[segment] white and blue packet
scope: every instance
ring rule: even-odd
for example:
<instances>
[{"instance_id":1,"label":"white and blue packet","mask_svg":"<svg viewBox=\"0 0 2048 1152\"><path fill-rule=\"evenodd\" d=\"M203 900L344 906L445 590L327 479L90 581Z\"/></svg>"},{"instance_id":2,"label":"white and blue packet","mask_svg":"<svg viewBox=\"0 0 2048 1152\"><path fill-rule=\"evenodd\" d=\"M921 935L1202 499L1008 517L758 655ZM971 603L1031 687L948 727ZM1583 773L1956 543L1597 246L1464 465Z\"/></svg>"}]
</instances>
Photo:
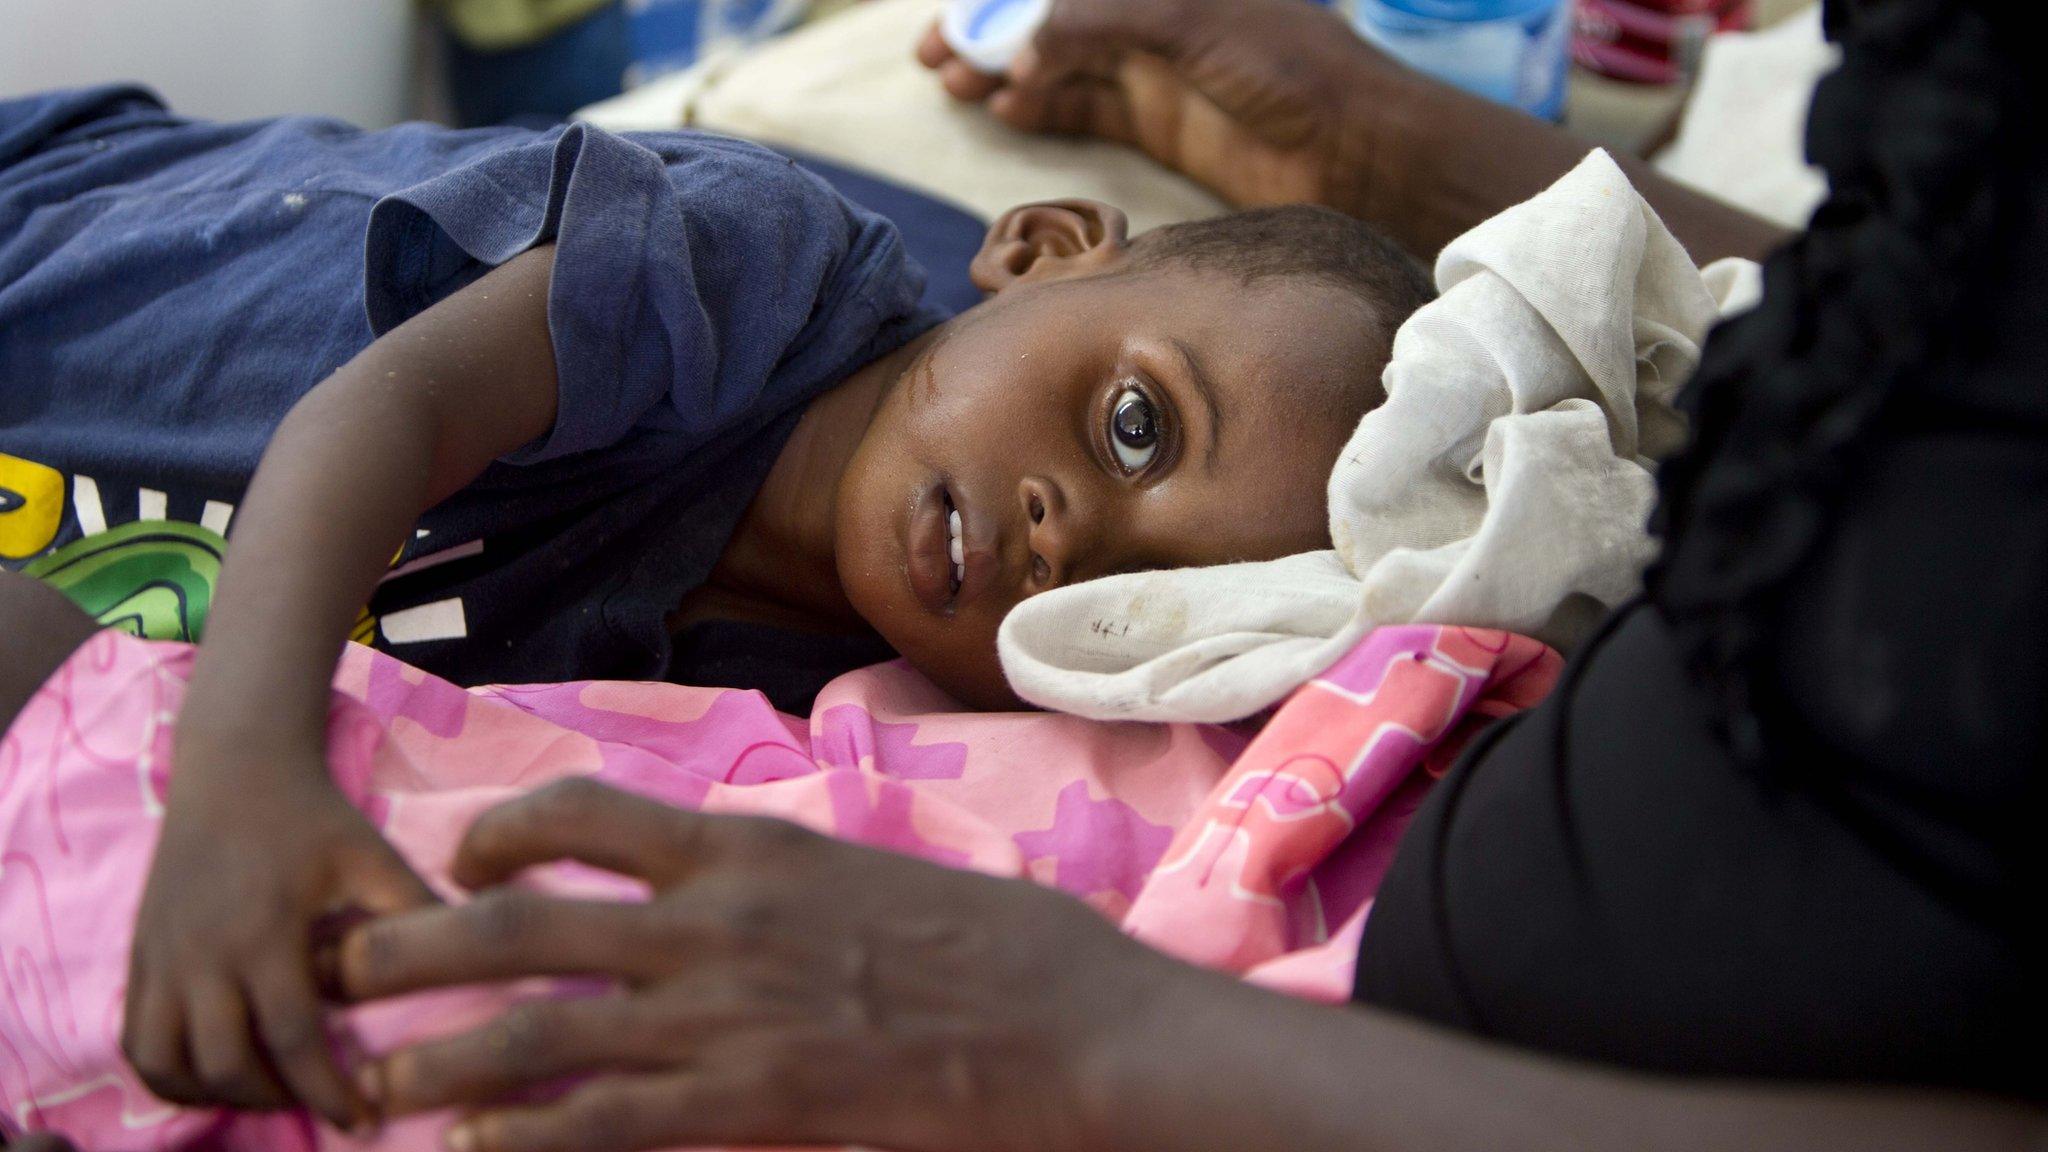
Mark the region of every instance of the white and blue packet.
<instances>
[{"instance_id":1,"label":"white and blue packet","mask_svg":"<svg viewBox=\"0 0 2048 1152\"><path fill-rule=\"evenodd\" d=\"M1365 38L1408 65L1471 92L1546 119L1557 120L1563 116L1572 4L1569 0L1344 0L1355 27Z\"/></svg>"},{"instance_id":2,"label":"white and blue packet","mask_svg":"<svg viewBox=\"0 0 2048 1152\"><path fill-rule=\"evenodd\" d=\"M940 23L941 35L957 56L982 72L996 74L1004 72L1044 23L1050 12L1052 0L951 0L942 14Z\"/></svg>"}]
</instances>

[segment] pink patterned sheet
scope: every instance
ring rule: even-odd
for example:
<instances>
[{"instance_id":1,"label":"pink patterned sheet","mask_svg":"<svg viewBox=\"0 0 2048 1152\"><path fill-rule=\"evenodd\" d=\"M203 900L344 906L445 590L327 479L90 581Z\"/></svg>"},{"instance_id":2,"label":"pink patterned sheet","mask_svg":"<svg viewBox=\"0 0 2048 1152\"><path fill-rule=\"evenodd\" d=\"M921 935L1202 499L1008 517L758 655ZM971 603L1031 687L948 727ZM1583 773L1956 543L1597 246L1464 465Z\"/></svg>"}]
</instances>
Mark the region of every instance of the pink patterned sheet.
<instances>
[{"instance_id":1,"label":"pink patterned sheet","mask_svg":"<svg viewBox=\"0 0 2048 1152\"><path fill-rule=\"evenodd\" d=\"M806 722L777 713L753 692L605 682L462 690L365 648L350 647L334 680L330 759L341 788L447 898L462 898L445 873L462 829L482 809L553 779L584 775L691 809L776 815L849 840L1062 888L1160 949L1296 994L1337 1002L1347 996L1365 916L1400 832L1429 783L1482 723L1535 703L1556 679L1558 657L1535 641L1499 633L1415 626L1381 629L1285 704L1254 739L1218 726L1111 724L1047 714L963 714L906 665L879 665L835 680ZM118 1037L129 938L161 814L173 728L193 650L107 631L94 638L48 682L0 743L0 1132L61 1130L85 1149L435 1149L445 1116L395 1123L366 1146L293 1113L258 1115L171 1107L151 1097L120 1058ZM455 989L336 1014L341 1042L372 1052L468 1026L545 984ZM645 895L632 881L561 865L530 876L542 890L631 899Z\"/></svg>"}]
</instances>

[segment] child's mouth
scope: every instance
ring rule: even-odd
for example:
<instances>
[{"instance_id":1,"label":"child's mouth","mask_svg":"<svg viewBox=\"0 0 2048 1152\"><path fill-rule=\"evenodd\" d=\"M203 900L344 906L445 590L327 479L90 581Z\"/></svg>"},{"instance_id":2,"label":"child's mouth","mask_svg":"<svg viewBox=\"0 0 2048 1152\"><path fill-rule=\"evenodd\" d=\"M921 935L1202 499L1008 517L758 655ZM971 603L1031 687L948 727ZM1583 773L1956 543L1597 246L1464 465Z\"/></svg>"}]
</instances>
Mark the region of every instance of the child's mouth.
<instances>
[{"instance_id":1,"label":"child's mouth","mask_svg":"<svg viewBox=\"0 0 2048 1152\"><path fill-rule=\"evenodd\" d=\"M913 591L920 603L935 614L951 616L967 580L966 518L947 483L941 480L925 491L910 515L907 574Z\"/></svg>"},{"instance_id":2,"label":"child's mouth","mask_svg":"<svg viewBox=\"0 0 2048 1152\"><path fill-rule=\"evenodd\" d=\"M949 497L947 501L948 521L948 553L952 568L950 589L953 594L957 594L965 579L965 553L962 535L962 514L952 505Z\"/></svg>"}]
</instances>

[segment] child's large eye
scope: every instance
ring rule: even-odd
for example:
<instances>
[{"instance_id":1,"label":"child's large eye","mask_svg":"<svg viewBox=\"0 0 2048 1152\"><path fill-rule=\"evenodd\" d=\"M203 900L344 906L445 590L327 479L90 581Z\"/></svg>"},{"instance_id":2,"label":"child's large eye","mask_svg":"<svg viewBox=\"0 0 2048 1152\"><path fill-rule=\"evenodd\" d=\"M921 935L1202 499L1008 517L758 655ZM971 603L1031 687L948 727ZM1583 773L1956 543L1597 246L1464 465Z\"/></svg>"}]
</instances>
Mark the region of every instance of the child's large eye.
<instances>
[{"instance_id":1,"label":"child's large eye","mask_svg":"<svg viewBox=\"0 0 2048 1152\"><path fill-rule=\"evenodd\" d=\"M1142 392L1134 388L1124 388L1115 398L1111 407L1110 428L1110 442L1118 463L1128 473L1135 474L1150 465L1158 450L1159 433L1157 413L1151 400Z\"/></svg>"}]
</instances>

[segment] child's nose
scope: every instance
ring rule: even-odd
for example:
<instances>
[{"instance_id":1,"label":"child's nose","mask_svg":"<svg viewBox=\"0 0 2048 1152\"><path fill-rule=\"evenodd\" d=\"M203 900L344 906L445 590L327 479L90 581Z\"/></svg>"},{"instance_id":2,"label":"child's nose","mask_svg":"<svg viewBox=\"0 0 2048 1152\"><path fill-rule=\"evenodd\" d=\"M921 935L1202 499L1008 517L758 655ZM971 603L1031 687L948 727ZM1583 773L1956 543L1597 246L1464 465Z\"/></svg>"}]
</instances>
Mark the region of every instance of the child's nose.
<instances>
[{"instance_id":1,"label":"child's nose","mask_svg":"<svg viewBox=\"0 0 2048 1152\"><path fill-rule=\"evenodd\" d=\"M1075 563L1081 526L1064 490L1048 477L1028 475L1020 482L1017 495L1024 518L1024 537L1028 549L1022 583L1026 596L1076 580Z\"/></svg>"}]
</instances>

